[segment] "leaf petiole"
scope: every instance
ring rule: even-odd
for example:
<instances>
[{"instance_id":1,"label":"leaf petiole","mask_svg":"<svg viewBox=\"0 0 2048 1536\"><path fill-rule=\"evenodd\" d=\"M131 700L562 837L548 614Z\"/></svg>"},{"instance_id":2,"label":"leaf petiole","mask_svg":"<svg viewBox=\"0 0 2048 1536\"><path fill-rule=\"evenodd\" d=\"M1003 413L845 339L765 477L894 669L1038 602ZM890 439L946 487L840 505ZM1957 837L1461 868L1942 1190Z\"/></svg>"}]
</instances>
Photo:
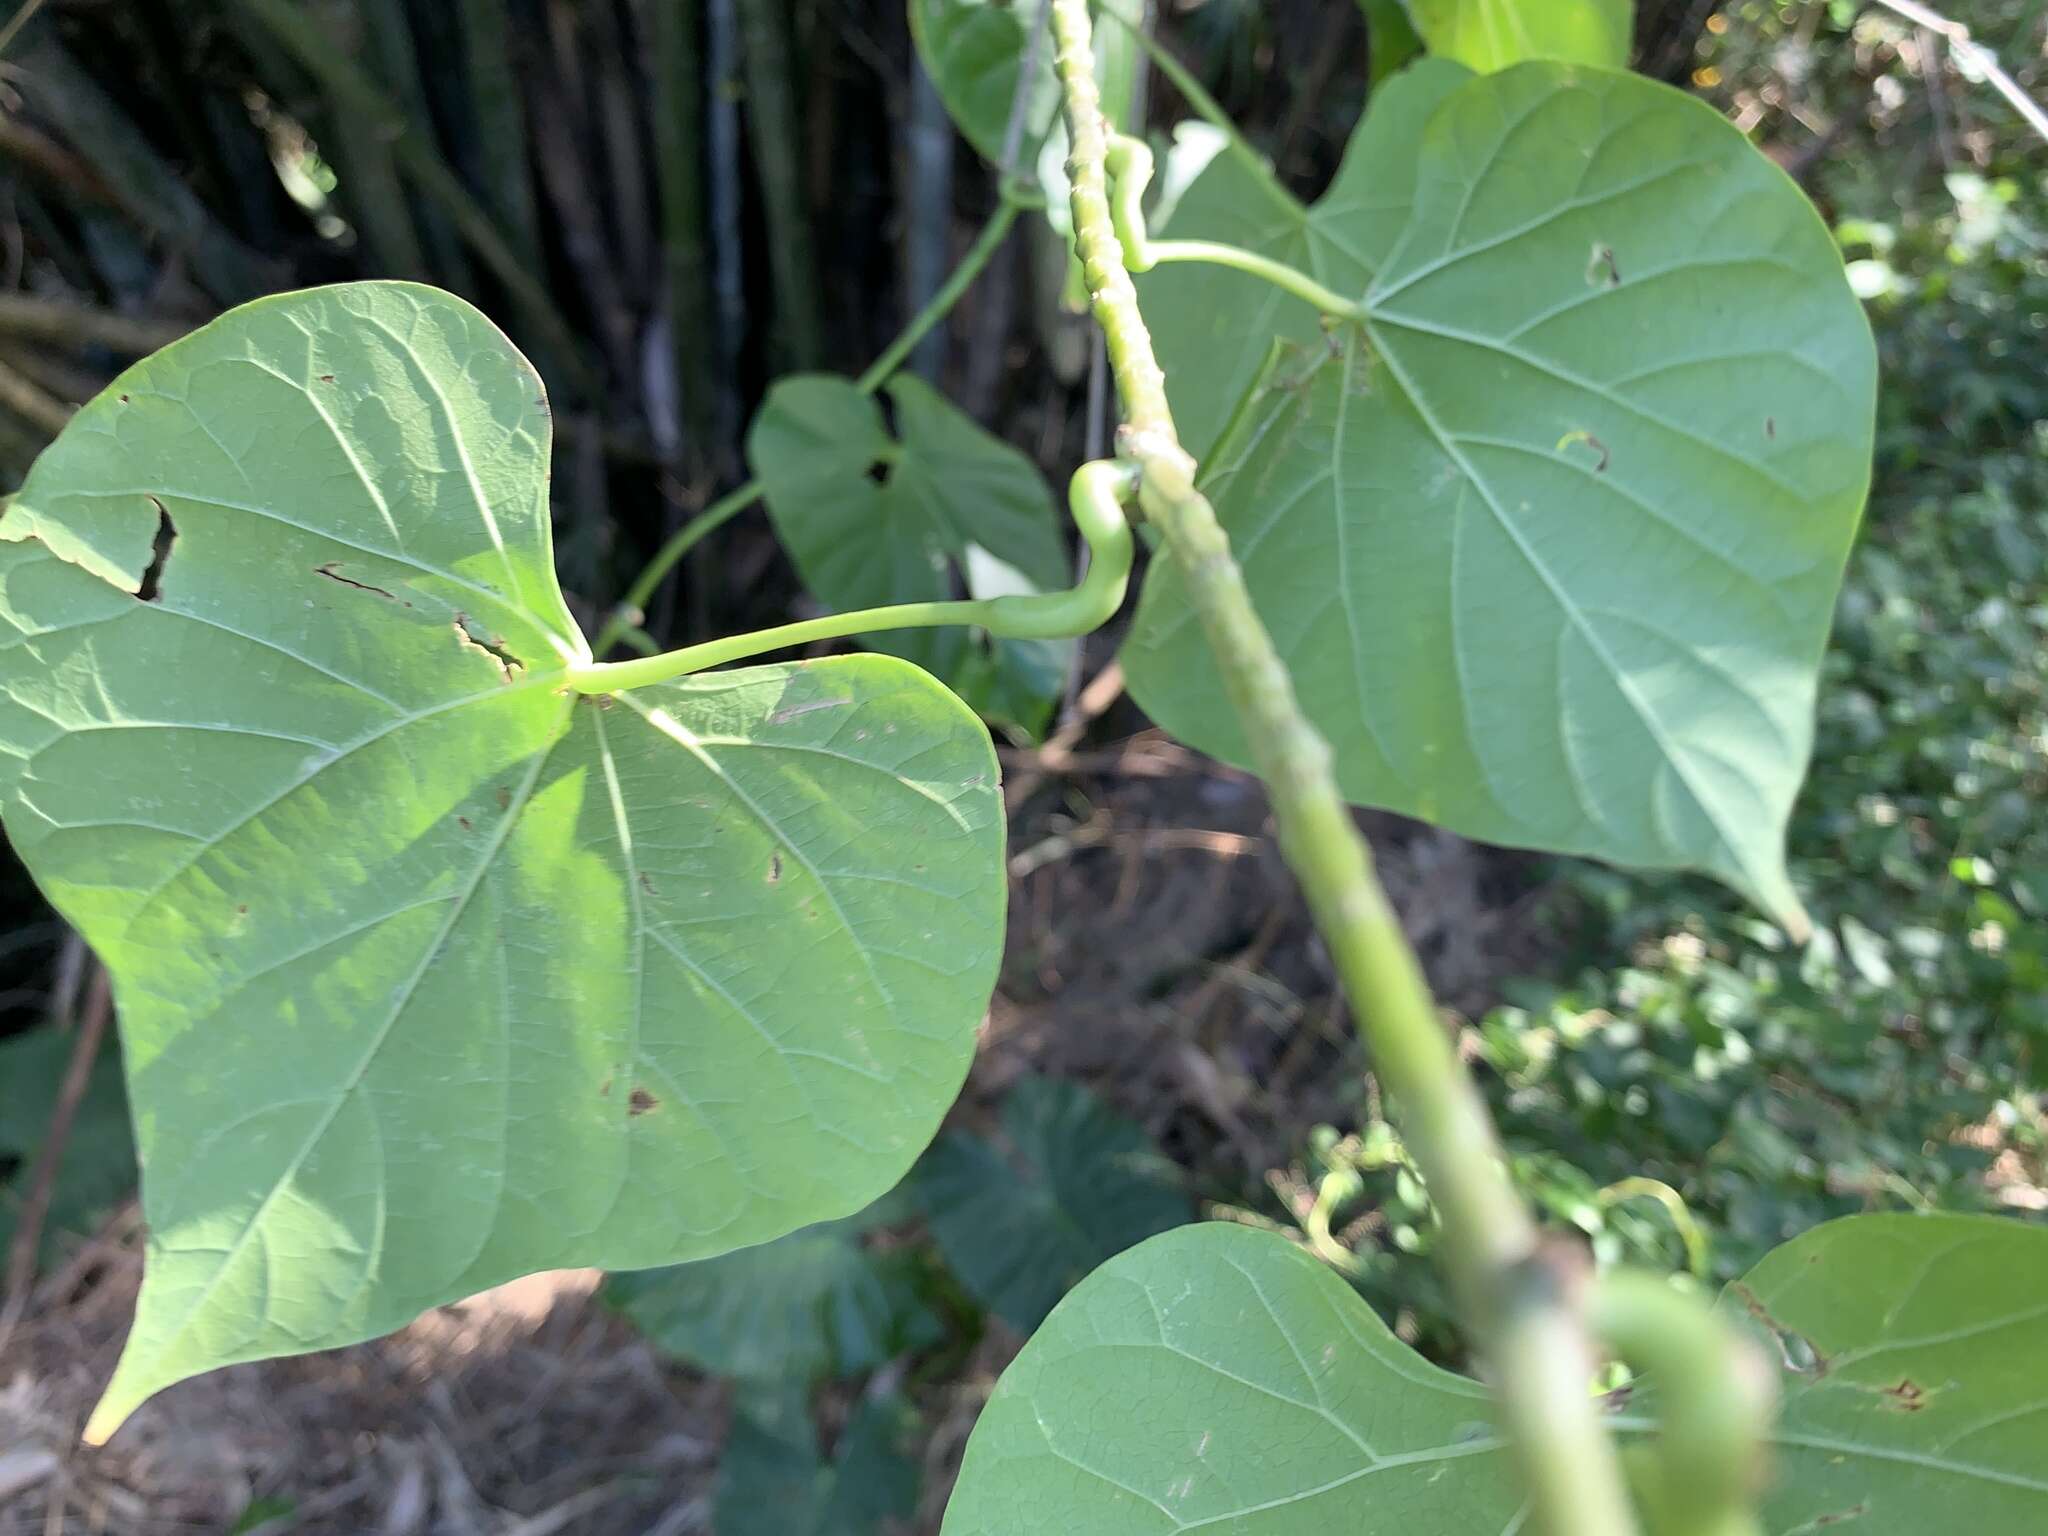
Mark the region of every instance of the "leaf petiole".
<instances>
[{"instance_id":1,"label":"leaf petiole","mask_svg":"<svg viewBox=\"0 0 2048 1536\"><path fill-rule=\"evenodd\" d=\"M1123 601L1133 557L1133 540L1123 506L1137 494L1138 474L1134 465L1102 459L1081 466L1070 483L1069 507L1091 556L1087 572L1074 588L1060 592L1007 595L992 598L898 604L835 614L728 637L655 655L614 662L590 662L568 670L568 685L579 693L598 694L644 686L788 647L878 631L955 625L974 626L1001 640L1067 638L1087 634L1111 618Z\"/></svg>"},{"instance_id":2,"label":"leaf petiole","mask_svg":"<svg viewBox=\"0 0 2048 1536\"><path fill-rule=\"evenodd\" d=\"M1151 240L1146 230L1141 199L1153 173L1153 156L1148 144L1127 135L1112 135L1105 165L1112 182L1111 213L1113 227L1124 252L1124 265L1130 272L1141 273L1167 262L1200 262L1228 267L1256 276L1307 302L1328 316L1347 320L1363 319L1367 311L1361 301L1348 299L1294 267L1249 250L1224 243L1204 240Z\"/></svg>"},{"instance_id":3,"label":"leaf petiole","mask_svg":"<svg viewBox=\"0 0 2048 1536\"><path fill-rule=\"evenodd\" d=\"M1021 211L1034 205L1032 190L1011 178L999 187L1000 201L971 247L941 288L858 378L854 386L864 394L873 394L898 368L928 332L943 320L1000 249ZM592 649L600 657L608 653L638 623L664 578L697 542L760 500L766 488L754 477L717 500L675 532L651 558L598 633Z\"/></svg>"}]
</instances>

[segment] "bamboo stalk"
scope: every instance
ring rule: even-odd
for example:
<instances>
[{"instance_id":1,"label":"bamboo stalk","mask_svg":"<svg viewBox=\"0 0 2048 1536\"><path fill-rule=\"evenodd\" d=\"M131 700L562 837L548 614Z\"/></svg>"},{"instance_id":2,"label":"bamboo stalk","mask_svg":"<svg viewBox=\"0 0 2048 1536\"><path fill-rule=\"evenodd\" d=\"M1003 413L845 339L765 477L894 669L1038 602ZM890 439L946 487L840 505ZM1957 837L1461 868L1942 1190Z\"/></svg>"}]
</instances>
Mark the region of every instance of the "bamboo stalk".
<instances>
[{"instance_id":1,"label":"bamboo stalk","mask_svg":"<svg viewBox=\"0 0 2048 1536\"><path fill-rule=\"evenodd\" d=\"M149 236L189 253L194 274L212 297L223 304L235 303L277 286L280 274L228 232L157 152L140 128L55 39L44 16L25 24L12 46L8 80L37 118L51 126L78 157L41 157L40 164L70 196L112 201ZM32 157L37 147L31 134L14 136ZM61 168L82 168L81 176L63 175Z\"/></svg>"},{"instance_id":2,"label":"bamboo stalk","mask_svg":"<svg viewBox=\"0 0 2048 1536\"><path fill-rule=\"evenodd\" d=\"M336 117L355 116L374 125L389 138L394 158L427 197L444 208L480 259L491 268L586 394L596 399L602 392L572 329L562 319L541 279L523 266L491 218L428 142L410 128L402 114L355 62L334 49L305 13L287 0L235 0L246 13L262 24L332 97Z\"/></svg>"},{"instance_id":3,"label":"bamboo stalk","mask_svg":"<svg viewBox=\"0 0 2048 1536\"><path fill-rule=\"evenodd\" d=\"M353 0L362 22L369 59L374 61L373 73L407 122L408 130L431 142L436 138L416 45L404 0ZM458 291L473 291L474 285L463 246L445 210L428 205L414 211L413 217L427 269L439 283Z\"/></svg>"},{"instance_id":4,"label":"bamboo stalk","mask_svg":"<svg viewBox=\"0 0 2048 1536\"><path fill-rule=\"evenodd\" d=\"M703 235L705 220L702 61L700 42L701 10L699 0L654 0L651 21L653 40L652 123L658 175L663 273L670 359L679 397L683 438L699 463L709 468L715 461L715 392L710 370L713 356L709 264Z\"/></svg>"},{"instance_id":5,"label":"bamboo stalk","mask_svg":"<svg viewBox=\"0 0 2048 1536\"><path fill-rule=\"evenodd\" d=\"M99 346L130 356L141 357L186 334L193 327L179 322L132 317L96 307L22 294L0 294L0 334L76 348Z\"/></svg>"},{"instance_id":6,"label":"bamboo stalk","mask_svg":"<svg viewBox=\"0 0 2048 1536\"><path fill-rule=\"evenodd\" d=\"M53 437L67 425L75 409L46 392L39 384L3 361L0 361L0 404L48 435Z\"/></svg>"},{"instance_id":7,"label":"bamboo stalk","mask_svg":"<svg viewBox=\"0 0 2048 1536\"><path fill-rule=\"evenodd\" d=\"M471 110L479 148L476 164L486 201L504 232L508 247L527 270L540 270L539 251L523 98L511 51L511 26L506 0L461 0L461 23Z\"/></svg>"},{"instance_id":8,"label":"bamboo stalk","mask_svg":"<svg viewBox=\"0 0 2048 1536\"><path fill-rule=\"evenodd\" d=\"M787 20L783 0L742 0L738 7L751 148L760 179L769 241L779 335L788 367L801 370L819 366L824 356L824 325L812 227L803 189Z\"/></svg>"}]
</instances>

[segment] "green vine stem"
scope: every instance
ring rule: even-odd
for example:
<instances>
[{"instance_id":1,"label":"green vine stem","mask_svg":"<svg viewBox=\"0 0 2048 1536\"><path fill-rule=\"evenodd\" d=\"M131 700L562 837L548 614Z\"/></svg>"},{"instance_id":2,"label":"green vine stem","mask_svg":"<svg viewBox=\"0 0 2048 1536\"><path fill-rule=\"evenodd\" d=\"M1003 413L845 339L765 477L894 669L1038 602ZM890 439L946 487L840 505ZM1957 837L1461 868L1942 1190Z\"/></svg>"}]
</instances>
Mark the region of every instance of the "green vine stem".
<instances>
[{"instance_id":1,"label":"green vine stem","mask_svg":"<svg viewBox=\"0 0 2048 1536\"><path fill-rule=\"evenodd\" d=\"M994 598L900 604L828 615L621 662L586 664L570 669L569 686L580 693L609 693L654 683L791 646L885 630L950 626L976 626L995 638L1065 638L1087 634L1105 623L1123 602L1133 557L1133 539L1124 507L1136 489L1135 467L1103 459L1083 465L1070 481L1069 508L1091 556L1086 573L1075 587L1061 592L1007 595Z\"/></svg>"},{"instance_id":2,"label":"green vine stem","mask_svg":"<svg viewBox=\"0 0 2048 1536\"><path fill-rule=\"evenodd\" d=\"M1001 186L999 204L948 279L854 383L863 394L872 394L895 373L923 337L946 317L999 250L1021 211L1033 205L1030 190L1011 179ZM759 501L765 488L757 478L748 480L711 504L676 531L651 558L601 628L593 644L594 654L602 658L640 621L668 572L702 539Z\"/></svg>"},{"instance_id":3,"label":"green vine stem","mask_svg":"<svg viewBox=\"0 0 2048 1536\"><path fill-rule=\"evenodd\" d=\"M1287 670L1257 613L1214 510L1195 484L1195 465L1176 437L1163 382L1114 226L1106 182L1109 145L1095 85L1088 0L1052 0L1057 65L1069 128L1074 232L1123 405L1122 451L1140 468L1140 504L1178 567L1269 790L1282 851L1295 870L1353 1005L1377 1072L1399 1106L1407 1144L1441 1214L1444 1251L1454 1293L1487 1368L1530 1492L1533 1529L1547 1536L1631 1536L1637 1529L1616 1454L1589 1386L1595 1355L1576 1302L1585 1281L1572 1260L1543 1242L1507 1178L1497 1137L1376 874L1370 853L1334 780L1330 748L1302 713Z\"/></svg>"},{"instance_id":4,"label":"green vine stem","mask_svg":"<svg viewBox=\"0 0 2048 1536\"><path fill-rule=\"evenodd\" d=\"M1154 157L1148 144L1127 135L1113 134L1109 136L1105 164L1111 195L1112 224L1122 249L1124 267L1128 272L1143 273L1163 262L1201 262L1233 268L1263 279L1337 319L1363 318L1366 307L1359 301L1349 300L1294 267L1237 246L1202 240L1151 240L1147 234L1142 199L1154 171Z\"/></svg>"},{"instance_id":5,"label":"green vine stem","mask_svg":"<svg viewBox=\"0 0 2048 1536\"><path fill-rule=\"evenodd\" d=\"M1654 1380L1662 1427L1654 1442L1631 1448L1628 1459L1633 1482L1654 1536L1763 1536L1750 1504L1762 1484L1764 1465L1759 1429L1769 1418L1775 1394L1769 1368L1758 1352L1703 1306L1661 1277L1638 1271L1617 1271L1600 1276L1591 1287L1587 1312L1592 1326L1619 1356Z\"/></svg>"}]
</instances>

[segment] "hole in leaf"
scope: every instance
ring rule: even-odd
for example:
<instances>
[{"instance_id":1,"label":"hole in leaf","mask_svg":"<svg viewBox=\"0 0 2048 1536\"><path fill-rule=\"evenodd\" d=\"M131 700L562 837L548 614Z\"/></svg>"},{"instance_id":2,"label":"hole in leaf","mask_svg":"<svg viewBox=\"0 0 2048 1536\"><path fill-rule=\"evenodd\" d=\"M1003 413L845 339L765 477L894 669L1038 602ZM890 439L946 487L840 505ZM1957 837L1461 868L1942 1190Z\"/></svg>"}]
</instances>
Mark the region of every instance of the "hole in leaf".
<instances>
[{"instance_id":1,"label":"hole in leaf","mask_svg":"<svg viewBox=\"0 0 2048 1536\"><path fill-rule=\"evenodd\" d=\"M1586 272L1586 280L1589 286L1608 288L1618 287L1622 280L1615 254L1610 246L1597 242L1593 245Z\"/></svg>"},{"instance_id":2,"label":"hole in leaf","mask_svg":"<svg viewBox=\"0 0 2048 1536\"><path fill-rule=\"evenodd\" d=\"M514 671L525 668L523 660L505 648L502 636L491 636L477 629L466 614L458 612L455 616L453 626L459 641L464 645L489 655L497 662L506 682L511 681Z\"/></svg>"},{"instance_id":3,"label":"hole in leaf","mask_svg":"<svg viewBox=\"0 0 2048 1536\"><path fill-rule=\"evenodd\" d=\"M1598 455L1593 467L1593 473L1605 473L1610 463L1609 451L1599 438L1588 431L1578 430L1566 434L1558 440L1557 451L1561 453L1574 446L1580 446Z\"/></svg>"},{"instance_id":4,"label":"hole in leaf","mask_svg":"<svg viewBox=\"0 0 2048 1536\"><path fill-rule=\"evenodd\" d=\"M314 568L315 574L345 586L374 594L389 600L397 601L394 594L380 587L352 579L340 573L338 561L328 561Z\"/></svg>"},{"instance_id":5,"label":"hole in leaf","mask_svg":"<svg viewBox=\"0 0 2048 1536\"><path fill-rule=\"evenodd\" d=\"M148 497L158 514L158 527L154 538L151 559L141 576L136 595L142 602L155 602L159 598L163 573L177 536L177 531L165 506L154 497Z\"/></svg>"},{"instance_id":6,"label":"hole in leaf","mask_svg":"<svg viewBox=\"0 0 2048 1536\"><path fill-rule=\"evenodd\" d=\"M771 885L778 884L782 874L782 861L779 851L771 853L767 879L767 883Z\"/></svg>"}]
</instances>

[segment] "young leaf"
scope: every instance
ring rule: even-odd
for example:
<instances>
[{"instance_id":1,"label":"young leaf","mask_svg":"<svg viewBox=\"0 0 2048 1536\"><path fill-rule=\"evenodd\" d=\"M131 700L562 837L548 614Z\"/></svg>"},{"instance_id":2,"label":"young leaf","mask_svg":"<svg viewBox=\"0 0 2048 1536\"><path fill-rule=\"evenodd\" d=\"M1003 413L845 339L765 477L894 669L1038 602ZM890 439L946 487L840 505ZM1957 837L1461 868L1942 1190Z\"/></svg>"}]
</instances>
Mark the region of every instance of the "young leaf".
<instances>
[{"instance_id":1,"label":"young leaf","mask_svg":"<svg viewBox=\"0 0 2048 1536\"><path fill-rule=\"evenodd\" d=\"M611 1276L605 1293L662 1351L715 1374L745 1378L788 1379L805 1385L821 1378L851 1376L880 1366L901 1349L933 1341L938 1322L911 1290L909 1272L861 1242L874 1220L867 1211L842 1221L816 1225L766 1243L690 1264Z\"/></svg>"},{"instance_id":2,"label":"young leaf","mask_svg":"<svg viewBox=\"0 0 2048 1536\"><path fill-rule=\"evenodd\" d=\"M1632 42L1634 15L1632 0L1406 0L1413 24L1432 55L1458 62L1485 73L1526 61L1549 60L1618 69L1626 66Z\"/></svg>"},{"instance_id":3,"label":"young leaf","mask_svg":"<svg viewBox=\"0 0 2048 1536\"><path fill-rule=\"evenodd\" d=\"M1099 1263L1134 1243L1187 1221L1190 1207L1173 1170L1141 1130L1080 1086L1063 1080L1025 1078L1013 1087L1003 1105L1001 1120L1007 1148L959 1131L943 1135L917 1167L914 1186L927 1208L932 1232L950 1268L977 1300L1023 1332L1034 1330L1064 1293Z\"/></svg>"},{"instance_id":4,"label":"young leaf","mask_svg":"<svg viewBox=\"0 0 2048 1536\"><path fill-rule=\"evenodd\" d=\"M795 375L776 382L752 425L747 444L749 462L766 489L767 506L779 536L809 588L827 605L842 610L957 597L956 582L975 597L1060 589L1070 578L1058 514L1042 476L1023 454L985 431L922 380L901 374L887 385L899 437L891 440L878 404L846 380L826 375ZM955 627L877 633L866 643L919 664L950 682L973 684L992 711L1036 733L1065 679L1072 642L997 642L989 655L978 655L974 638Z\"/></svg>"},{"instance_id":5,"label":"young leaf","mask_svg":"<svg viewBox=\"0 0 2048 1536\"><path fill-rule=\"evenodd\" d=\"M1248 1536L1401 1536L1412 1531L1514 1531L1522 1518L1513 1472L1480 1385L1437 1369L1400 1342L1335 1273L1281 1238L1237 1226L1206 1224L1172 1231L1110 1260L1063 1301L1006 1372L973 1432L944 1527L946 1536L1016 1536L1085 1530L1093 1536L1163 1536L1200 1527ZM1769 1532L1811 1531L1844 1523L1883 1536L1947 1529L2039 1530L2048 1516L2040 1427L2048 1411L2048 1315L2039 1279L2048 1268L2048 1231L1991 1217L1870 1216L1825 1225L1768 1256L1729 1292L1725 1307L1763 1319L1783 1366L1781 1416L1767 1436L1775 1472L1762 1517ZM1655 1430L1653 1382L1614 1423L1625 1434Z\"/></svg>"},{"instance_id":6,"label":"young leaf","mask_svg":"<svg viewBox=\"0 0 2048 1536\"><path fill-rule=\"evenodd\" d=\"M869 656L690 677L610 698L566 688L588 653L554 583L546 496L549 420L538 377L488 320L449 294L375 282L278 296L239 309L120 376L41 457L0 527L0 813L25 864L112 972L142 1163L150 1246L134 1332L88 1432L102 1438L153 1391L210 1366L361 1340L499 1280L570 1263L630 1269L709 1256L855 1210L894 1184L929 1137L964 1073L1001 944L1003 830L989 741L956 699L899 660Z\"/></svg>"},{"instance_id":7,"label":"young leaf","mask_svg":"<svg viewBox=\"0 0 2048 1536\"><path fill-rule=\"evenodd\" d=\"M1207 481L1309 712L1332 741L1347 794L1492 841L1712 873L1796 927L1804 921L1782 865L1783 826L1808 756L1818 658L1869 476L1875 375L1871 338L1826 231L1794 186L1706 105L1638 78L1537 64L1470 80L1444 99L1422 135L1411 216L1363 294L1367 318L1256 386ZM1228 759L1249 759L1171 565L1154 565L1124 659L1134 693L1162 724Z\"/></svg>"},{"instance_id":8,"label":"young leaf","mask_svg":"<svg viewBox=\"0 0 2048 1536\"><path fill-rule=\"evenodd\" d=\"M1407 220L1422 132L1434 109L1471 74L1460 65L1424 59L1376 88L1331 185L1314 205L1304 206L1238 144L1223 148L1178 199L1160 234L1230 243L1288 263L1341 293L1364 292ZM1277 336L1312 344L1323 334L1315 311L1259 278L1207 263L1169 263L1137 279L1140 298L1168 384L1177 430L1186 449L1204 460L1265 361Z\"/></svg>"}]
</instances>

